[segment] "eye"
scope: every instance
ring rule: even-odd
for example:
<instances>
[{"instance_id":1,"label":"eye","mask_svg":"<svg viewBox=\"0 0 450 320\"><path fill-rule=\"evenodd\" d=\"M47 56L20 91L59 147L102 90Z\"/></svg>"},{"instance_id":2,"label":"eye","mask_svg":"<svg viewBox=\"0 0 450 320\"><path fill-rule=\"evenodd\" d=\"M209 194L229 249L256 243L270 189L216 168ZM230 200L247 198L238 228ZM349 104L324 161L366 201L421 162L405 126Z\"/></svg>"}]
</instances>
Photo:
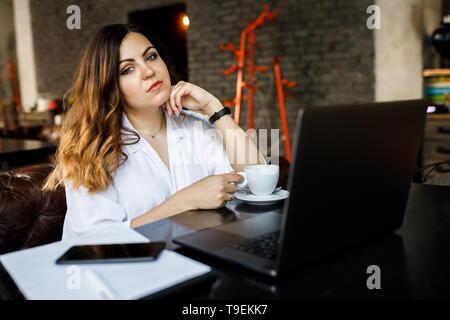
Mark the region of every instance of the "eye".
<instances>
[{"instance_id":1,"label":"eye","mask_svg":"<svg viewBox=\"0 0 450 320\"><path fill-rule=\"evenodd\" d=\"M146 59L147 61L151 61L156 59L158 57L156 53L152 53L154 54L150 54Z\"/></svg>"},{"instance_id":2,"label":"eye","mask_svg":"<svg viewBox=\"0 0 450 320\"><path fill-rule=\"evenodd\" d=\"M125 75L132 71L131 69L134 69L134 67L130 67L132 66L129 67L125 69L121 72L121 75Z\"/></svg>"}]
</instances>

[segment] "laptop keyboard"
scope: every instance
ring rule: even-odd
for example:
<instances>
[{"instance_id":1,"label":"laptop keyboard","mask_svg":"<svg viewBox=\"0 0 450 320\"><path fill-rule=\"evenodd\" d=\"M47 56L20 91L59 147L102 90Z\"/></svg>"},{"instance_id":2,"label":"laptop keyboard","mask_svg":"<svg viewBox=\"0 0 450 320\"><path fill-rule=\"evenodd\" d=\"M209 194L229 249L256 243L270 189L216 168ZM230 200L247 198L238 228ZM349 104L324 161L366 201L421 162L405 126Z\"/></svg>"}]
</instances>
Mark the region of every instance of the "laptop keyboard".
<instances>
[{"instance_id":1,"label":"laptop keyboard","mask_svg":"<svg viewBox=\"0 0 450 320\"><path fill-rule=\"evenodd\" d=\"M272 233L267 234L248 240L238 243L232 246L235 249L248 253L263 257L267 259L274 260L276 259L277 249L278 249L280 230Z\"/></svg>"}]
</instances>

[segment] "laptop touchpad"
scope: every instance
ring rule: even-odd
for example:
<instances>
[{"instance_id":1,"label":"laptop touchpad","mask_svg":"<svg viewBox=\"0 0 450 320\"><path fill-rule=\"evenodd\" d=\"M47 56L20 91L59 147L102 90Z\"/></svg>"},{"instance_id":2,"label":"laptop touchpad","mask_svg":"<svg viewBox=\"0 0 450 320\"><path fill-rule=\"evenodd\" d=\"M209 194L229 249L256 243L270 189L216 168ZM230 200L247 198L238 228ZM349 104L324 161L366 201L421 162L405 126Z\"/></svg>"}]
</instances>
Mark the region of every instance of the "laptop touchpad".
<instances>
[{"instance_id":1,"label":"laptop touchpad","mask_svg":"<svg viewBox=\"0 0 450 320\"><path fill-rule=\"evenodd\" d=\"M276 213L266 213L247 219L234 222L218 227L217 229L221 230L249 238L253 238L264 234L274 232L280 230L281 219L281 215Z\"/></svg>"}]
</instances>

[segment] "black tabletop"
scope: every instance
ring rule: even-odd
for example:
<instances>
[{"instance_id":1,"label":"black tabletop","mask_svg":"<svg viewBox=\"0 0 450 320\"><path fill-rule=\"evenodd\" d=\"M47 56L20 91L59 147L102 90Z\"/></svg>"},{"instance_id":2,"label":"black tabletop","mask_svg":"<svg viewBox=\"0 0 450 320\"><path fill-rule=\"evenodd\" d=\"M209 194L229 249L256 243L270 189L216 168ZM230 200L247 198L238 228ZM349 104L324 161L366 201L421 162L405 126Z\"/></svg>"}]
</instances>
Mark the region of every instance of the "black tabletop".
<instances>
[{"instance_id":1,"label":"black tabletop","mask_svg":"<svg viewBox=\"0 0 450 320\"><path fill-rule=\"evenodd\" d=\"M38 163L45 160L48 155L54 153L57 147L56 145L45 141L37 140L20 139L0 138L0 170L6 171L18 167Z\"/></svg>"},{"instance_id":2,"label":"black tabletop","mask_svg":"<svg viewBox=\"0 0 450 320\"><path fill-rule=\"evenodd\" d=\"M53 145L45 141L38 140L22 139L0 138L0 153L5 154L23 151L28 151L33 150L50 147Z\"/></svg>"},{"instance_id":3,"label":"black tabletop","mask_svg":"<svg viewBox=\"0 0 450 320\"><path fill-rule=\"evenodd\" d=\"M224 209L213 211L192 211L136 228L137 231L154 241L159 240L166 241L168 248L212 266L217 273L217 279L203 292L195 291L199 298L220 299L295 299L299 298L314 299L371 299L446 298L450 297L450 212L450 187L416 184L412 184L402 227L365 245L348 251L339 256L322 263L299 270L293 274L279 279L271 279L222 260L174 245L171 240L179 235L241 219L250 218L269 210L281 213L283 203L269 206L251 206L239 200L230 201ZM380 273L380 289L368 289L368 283L373 280L374 271L369 266L378 266Z\"/></svg>"},{"instance_id":4,"label":"black tabletop","mask_svg":"<svg viewBox=\"0 0 450 320\"><path fill-rule=\"evenodd\" d=\"M402 227L365 245L348 251L328 261L301 269L288 276L277 279L272 279L227 262L174 245L171 240L177 236L205 228L216 226L240 219L251 218L268 210L282 213L282 202L269 206L250 206L239 200L231 201L224 209L208 211L191 211L136 228L138 232L154 241L162 240L167 243L168 248L212 266L216 276L206 281L190 286L183 286L168 294L177 297L193 299L364 299L405 299L450 298L450 208L450 187L418 184L412 184ZM0 293L2 298L13 299L23 298L5 270L0 263ZM380 289L367 289L373 271L367 270L371 266L378 266L380 271Z\"/></svg>"}]
</instances>

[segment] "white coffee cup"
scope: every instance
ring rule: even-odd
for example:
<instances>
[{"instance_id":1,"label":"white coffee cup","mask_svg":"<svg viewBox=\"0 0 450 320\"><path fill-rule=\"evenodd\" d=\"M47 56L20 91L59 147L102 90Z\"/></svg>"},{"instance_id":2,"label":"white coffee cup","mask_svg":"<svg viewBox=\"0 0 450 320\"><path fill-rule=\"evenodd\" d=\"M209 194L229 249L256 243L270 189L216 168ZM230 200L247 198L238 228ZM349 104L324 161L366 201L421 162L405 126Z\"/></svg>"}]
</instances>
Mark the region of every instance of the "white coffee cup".
<instances>
[{"instance_id":1,"label":"white coffee cup","mask_svg":"<svg viewBox=\"0 0 450 320\"><path fill-rule=\"evenodd\" d=\"M275 165L252 165L244 168L244 172L238 172L244 179L243 183L237 184L239 190L250 188L251 192L256 195L268 195L272 194L275 189L278 182L279 176L279 166Z\"/></svg>"}]
</instances>

